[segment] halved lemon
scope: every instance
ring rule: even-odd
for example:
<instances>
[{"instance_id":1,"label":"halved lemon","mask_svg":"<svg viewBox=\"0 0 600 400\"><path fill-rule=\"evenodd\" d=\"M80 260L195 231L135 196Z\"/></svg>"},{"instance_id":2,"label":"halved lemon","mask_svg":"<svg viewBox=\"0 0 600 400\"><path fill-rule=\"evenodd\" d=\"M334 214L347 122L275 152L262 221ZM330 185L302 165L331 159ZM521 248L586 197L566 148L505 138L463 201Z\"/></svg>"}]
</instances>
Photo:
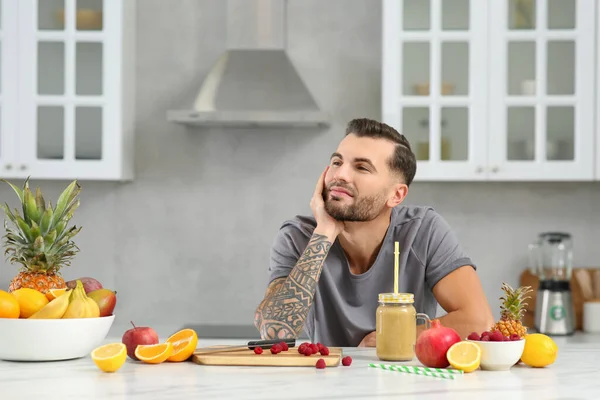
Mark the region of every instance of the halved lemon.
<instances>
[{"instance_id":1,"label":"halved lemon","mask_svg":"<svg viewBox=\"0 0 600 400\"><path fill-rule=\"evenodd\" d=\"M62 288L60 289L51 289L46 292L46 296L49 301L51 301L55 299L66 292L68 288Z\"/></svg>"},{"instance_id":2,"label":"halved lemon","mask_svg":"<svg viewBox=\"0 0 600 400\"><path fill-rule=\"evenodd\" d=\"M170 336L166 341L173 344L173 352L167 359L167 361L174 362L179 362L184 361L191 357L196 348L198 341L197 333L192 329L183 329Z\"/></svg>"},{"instance_id":3,"label":"halved lemon","mask_svg":"<svg viewBox=\"0 0 600 400\"><path fill-rule=\"evenodd\" d=\"M469 373L479 368L481 356L481 349L477 344L467 341L462 341L456 343L449 348L446 355L450 365L454 368Z\"/></svg>"},{"instance_id":4,"label":"halved lemon","mask_svg":"<svg viewBox=\"0 0 600 400\"><path fill-rule=\"evenodd\" d=\"M152 345L137 345L135 352L135 356L140 360L146 363L157 364L161 363L165 361L172 355L173 351L173 344L169 342Z\"/></svg>"},{"instance_id":5,"label":"halved lemon","mask_svg":"<svg viewBox=\"0 0 600 400\"><path fill-rule=\"evenodd\" d=\"M114 372L121 368L121 366L125 363L127 355L126 346L122 343L113 343L109 344L103 345L93 350L91 354L91 357L96 365L104 372Z\"/></svg>"}]
</instances>

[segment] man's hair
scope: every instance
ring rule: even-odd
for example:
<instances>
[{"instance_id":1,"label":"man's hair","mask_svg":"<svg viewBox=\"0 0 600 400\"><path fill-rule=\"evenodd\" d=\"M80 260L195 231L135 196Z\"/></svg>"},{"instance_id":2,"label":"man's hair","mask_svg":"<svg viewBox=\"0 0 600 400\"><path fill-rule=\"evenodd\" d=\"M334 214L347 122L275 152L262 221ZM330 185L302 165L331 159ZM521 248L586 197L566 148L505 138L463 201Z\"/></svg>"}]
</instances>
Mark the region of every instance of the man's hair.
<instances>
[{"instance_id":1,"label":"man's hair","mask_svg":"<svg viewBox=\"0 0 600 400\"><path fill-rule=\"evenodd\" d=\"M359 137L365 137L387 139L397 144L394 153L388 162L390 169L402 176L406 185L410 186L414 178L416 171L416 158L406 137L393 128L386 124L371 119L363 118L358 118L350 121L347 126L346 131L346 135L353 134Z\"/></svg>"}]
</instances>

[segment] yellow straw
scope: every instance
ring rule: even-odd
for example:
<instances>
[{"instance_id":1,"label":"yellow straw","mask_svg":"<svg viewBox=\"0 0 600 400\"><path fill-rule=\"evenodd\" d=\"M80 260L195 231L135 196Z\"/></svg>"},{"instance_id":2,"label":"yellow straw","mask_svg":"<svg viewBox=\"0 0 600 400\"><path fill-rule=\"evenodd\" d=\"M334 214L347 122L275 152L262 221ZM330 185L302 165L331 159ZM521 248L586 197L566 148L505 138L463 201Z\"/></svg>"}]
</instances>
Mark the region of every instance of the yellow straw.
<instances>
[{"instance_id":1,"label":"yellow straw","mask_svg":"<svg viewBox=\"0 0 600 400\"><path fill-rule=\"evenodd\" d=\"M395 260L394 281L394 293L397 294L398 292L398 285L399 265L399 243L397 240L395 243L395 250L394 252L395 256Z\"/></svg>"}]
</instances>

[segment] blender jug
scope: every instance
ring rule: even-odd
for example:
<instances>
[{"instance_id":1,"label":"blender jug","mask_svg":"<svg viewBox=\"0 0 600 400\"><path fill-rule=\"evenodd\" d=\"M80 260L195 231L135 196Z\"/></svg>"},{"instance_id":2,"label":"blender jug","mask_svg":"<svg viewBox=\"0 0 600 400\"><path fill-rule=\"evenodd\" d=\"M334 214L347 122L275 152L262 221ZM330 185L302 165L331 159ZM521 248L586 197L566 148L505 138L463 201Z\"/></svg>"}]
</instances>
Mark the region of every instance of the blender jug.
<instances>
[{"instance_id":1,"label":"blender jug","mask_svg":"<svg viewBox=\"0 0 600 400\"><path fill-rule=\"evenodd\" d=\"M572 241L570 233L549 232L538 235L538 242L529 245L530 268L532 273L540 279L537 294L535 316L535 328L538 332L550 335L569 335L574 333L574 320L575 314L572 300L570 284L572 272Z\"/></svg>"}]
</instances>

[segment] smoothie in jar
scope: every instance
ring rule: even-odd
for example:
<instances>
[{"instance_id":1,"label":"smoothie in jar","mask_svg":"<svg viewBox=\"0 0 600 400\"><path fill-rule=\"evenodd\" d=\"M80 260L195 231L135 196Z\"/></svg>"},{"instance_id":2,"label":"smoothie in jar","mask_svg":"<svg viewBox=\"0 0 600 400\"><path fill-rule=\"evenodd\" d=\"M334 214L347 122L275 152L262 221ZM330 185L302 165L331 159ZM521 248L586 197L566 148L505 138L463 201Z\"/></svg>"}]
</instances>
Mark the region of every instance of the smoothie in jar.
<instances>
[{"instance_id":1,"label":"smoothie in jar","mask_svg":"<svg viewBox=\"0 0 600 400\"><path fill-rule=\"evenodd\" d=\"M376 354L379 359L383 361L412 361L415 355L415 347L417 332L417 317L422 318L429 322L429 318L424 314L417 313L413 305L415 296L411 293L383 293L379 295L379 305L376 312Z\"/></svg>"}]
</instances>

